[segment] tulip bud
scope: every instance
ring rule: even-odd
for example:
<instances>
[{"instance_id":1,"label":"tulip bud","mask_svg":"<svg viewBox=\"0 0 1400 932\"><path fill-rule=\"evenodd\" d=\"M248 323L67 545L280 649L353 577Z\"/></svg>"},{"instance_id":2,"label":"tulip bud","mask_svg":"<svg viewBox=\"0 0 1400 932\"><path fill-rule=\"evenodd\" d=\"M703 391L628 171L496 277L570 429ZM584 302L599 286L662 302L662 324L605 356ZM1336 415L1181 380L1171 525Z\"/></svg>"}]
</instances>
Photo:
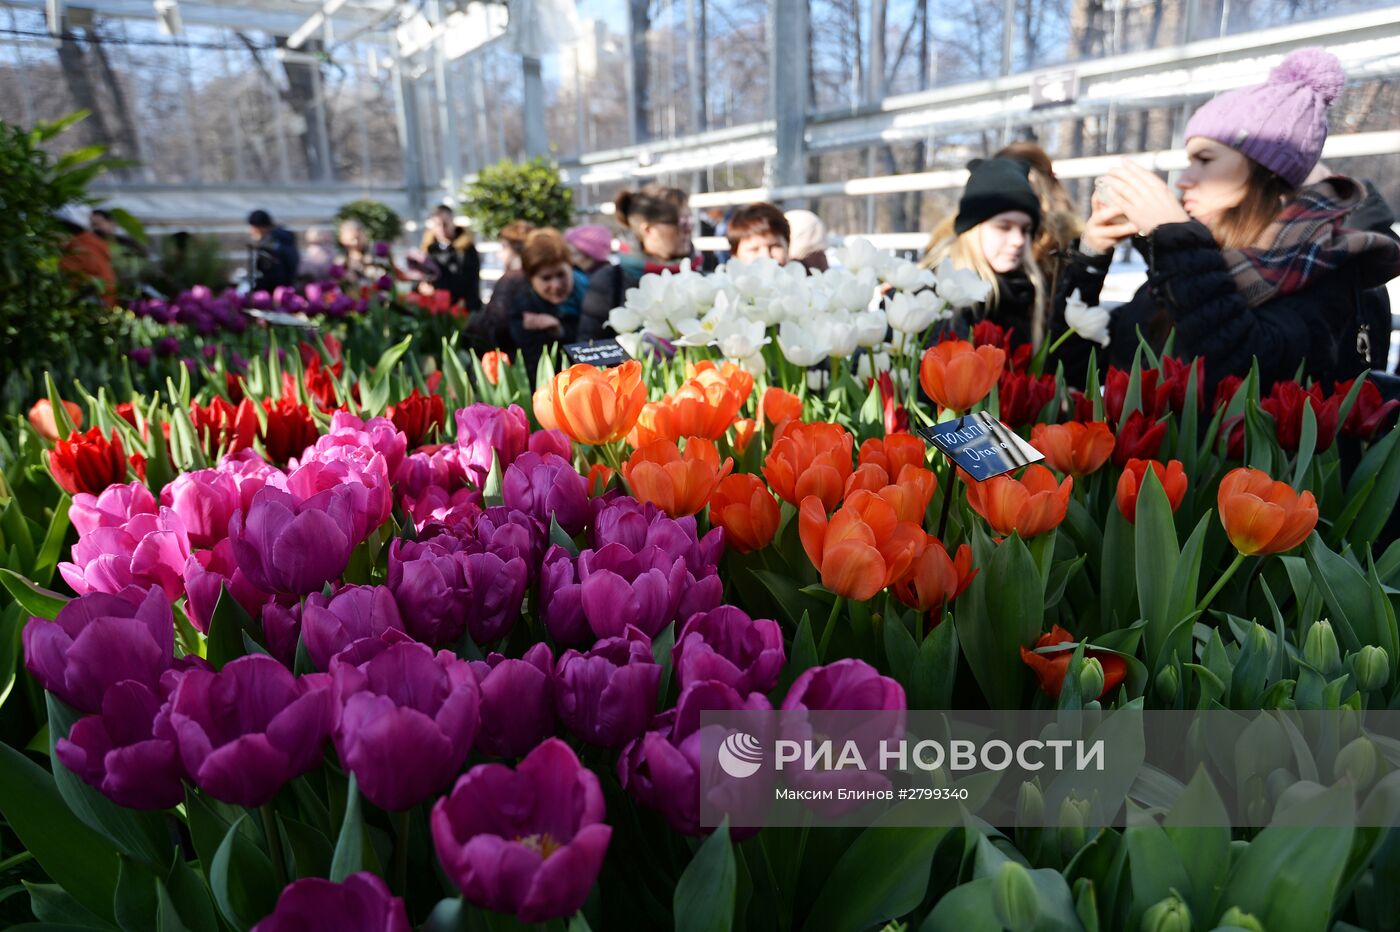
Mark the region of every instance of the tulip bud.
<instances>
[{"instance_id":1,"label":"tulip bud","mask_svg":"<svg viewBox=\"0 0 1400 932\"><path fill-rule=\"evenodd\" d=\"M994 912L1001 926L1013 932L1029 931L1035 928L1039 913L1038 897L1032 879L1024 866L1014 861L1007 861L1002 866L996 878L994 897Z\"/></svg>"},{"instance_id":2,"label":"tulip bud","mask_svg":"<svg viewBox=\"0 0 1400 932\"><path fill-rule=\"evenodd\" d=\"M1189 932L1192 928L1191 914L1185 903L1178 897L1174 895L1165 898L1150 908L1143 917L1140 927L1141 932Z\"/></svg>"},{"instance_id":3,"label":"tulip bud","mask_svg":"<svg viewBox=\"0 0 1400 932\"><path fill-rule=\"evenodd\" d=\"M1365 737L1358 737L1340 749L1334 762L1333 769L1334 777L1339 779L1345 776L1361 790L1370 786L1376 775L1379 762L1376 749L1371 740Z\"/></svg>"},{"instance_id":4,"label":"tulip bud","mask_svg":"<svg viewBox=\"0 0 1400 932\"><path fill-rule=\"evenodd\" d=\"M1086 840L1086 825L1089 808L1089 802L1071 797L1063 801L1059 815L1059 837L1063 856L1067 861L1082 848Z\"/></svg>"},{"instance_id":5,"label":"tulip bud","mask_svg":"<svg viewBox=\"0 0 1400 932\"><path fill-rule=\"evenodd\" d=\"M1044 813L1044 800L1037 780L1023 782L1018 793L1017 812L1017 826L1036 827L1042 825Z\"/></svg>"},{"instance_id":6,"label":"tulip bud","mask_svg":"<svg viewBox=\"0 0 1400 932\"><path fill-rule=\"evenodd\" d=\"M1103 692L1104 686L1104 672L1103 667L1099 660L1093 657L1084 657L1079 672L1080 694L1085 702L1091 702L1097 700Z\"/></svg>"},{"instance_id":7,"label":"tulip bud","mask_svg":"<svg viewBox=\"0 0 1400 932\"><path fill-rule=\"evenodd\" d=\"M1323 619L1313 623L1307 633L1303 651L1306 662L1323 674L1330 676L1341 667L1341 661L1338 644L1329 620Z\"/></svg>"},{"instance_id":8,"label":"tulip bud","mask_svg":"<svg viewBox=\"0 0 1400 932\"><path fill-rule=\"evenodd\" d=\"M1225 927L1243 929L1249 932L1265 932L1263 925L1254 915L1245 912L1237 906L1226 911L1218 923L1218 927Z\"/></svg>"},{"instance_id":9,"label":"tulip bud","mask_svg":"<svg viewBox=\"0 0 1400 932\"><path fill-rule=\"evenodd\" d=\"M1175 666L1165 666L1157 674L1154 680L1155 687L1158 698L1165 703L1175 703L1180 687L1180 677Z\"/></svg>"},{"instance_id":10,"label":"tulip bud","mask_svg":"<svg viewBox=\"0 0 1400 932\"><path fill-rule=\"evenodd\" d=\"M1387 684L1389 676L1389 662L1387 653L1383 648L1368 644L1353 656L1353 675L1360 690L1364 692L1380 689Z\"/></svg>"}]
</instances>

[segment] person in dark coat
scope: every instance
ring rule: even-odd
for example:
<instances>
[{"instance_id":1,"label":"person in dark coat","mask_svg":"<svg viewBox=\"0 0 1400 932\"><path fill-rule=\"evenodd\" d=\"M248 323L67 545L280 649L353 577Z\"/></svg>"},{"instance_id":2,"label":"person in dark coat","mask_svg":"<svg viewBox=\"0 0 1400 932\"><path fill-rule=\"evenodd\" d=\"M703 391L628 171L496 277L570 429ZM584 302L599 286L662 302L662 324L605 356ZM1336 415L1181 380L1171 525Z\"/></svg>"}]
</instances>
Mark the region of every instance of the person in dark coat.
<instances>
[{"instance_id":1,"label":"person in dark coat","mask_svg":"<svg viewBox=\"0 0 1400 932\"><path fill-rule=\"evenodd\" d=\"M1383 234L1346 228L1349 218L1365 198L1363 189L1351 179L1335 176L1301 188L1319 158L1327 131L1327 110L1346 80L1335 57L1320 48L1290 53L1264 83L1219 95L1195 113L1186 128L1189 166L1176 183L1185 196L1180 201L1155 174L1129 161L1102 179L1093 199L1094 209L1065 275L1087 303L1096 304L1112 248L1129 237L1148 263L1148 279L1129 302L1111 311L1107 362L1125 368L1131 365L1140 336L1159 351L1174 330L1174 355L1205 359L1206 391L1227 375L1245 376L1257 359L1265 392L1275 381L1293 378L1301 363L1304 377L1329 385L1369 369L1370 361L1357 347L1364 322L1364 294L1400 274L1400 246ZM1068 375L1072 356L1088 354L1074 337L1064 348Z\"/></svg>"},{"instance_id":2,"label":"person in dark coat","mask_svg":"<svg viewBox=\"0 0 1400 932\"><path fill-rule=\"evenodd\" d=\"M557 230L546 228L532 231L520 252L523 286L513 289L508 315L511 336L521 355L532 385L541 354L555 344L571 342L576 335L583 296L588 286L588 278L573 266L568 243Z\"/></svg>"},{"instance_id":3,"label":"person in dark coat","mask_svg":"<svg viewBox=\"0 0 1400 932\"><path fill-rule=\"evenodd\" d=\"M480 290L480 257L470 231L456 224L453 210L448 205L438 205L426 223L421 250L429 261L428 270L433 288L449 293L452 304L462 304L469 312L481 310L482 305Z\"/></svg>"},{"instance_id":4,"label":"person in dark coat","mask_svg":"<svg viewBox=\"0 0 1400 932\"><path fill-rule=\"evenodd\" d=\"M295 236L288 230L275 224L267 211L259 209L251 212L247 219L250 237L249 252L249 277L251 291L272 291L279 286L294 286L300 258Z\"/></svg>"},{"instance_id":5,"label":"person in dark coat","mask_svg":"<svg viewBox=\"0 0 1400 932\"><path fill-rule=\"evenodd\" d=\"M633 234L640 249L620 255L618 263L593 273L584 301L577 337L581 341L613 336L608 320L611 310L624 304L626 290L637 286L643 275L665 271L678 272L683 261L692 257L692 222L687 206L687 195L678 189L648 185L640 190L620 192L615 199L615 219Z\"/></svg>"}]
</instances>

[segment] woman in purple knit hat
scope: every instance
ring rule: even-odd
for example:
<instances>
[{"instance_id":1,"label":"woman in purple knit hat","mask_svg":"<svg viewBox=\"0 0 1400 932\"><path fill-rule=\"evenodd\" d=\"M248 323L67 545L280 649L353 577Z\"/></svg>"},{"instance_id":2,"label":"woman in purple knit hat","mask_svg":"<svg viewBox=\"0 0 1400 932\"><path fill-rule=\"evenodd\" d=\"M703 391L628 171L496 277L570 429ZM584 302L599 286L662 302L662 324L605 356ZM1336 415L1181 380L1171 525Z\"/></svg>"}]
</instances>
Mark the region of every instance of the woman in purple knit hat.
<instances>
[{"instance_id":1,"label":"woman in purple knit hat","mask_svg":"<svg viewBox=\"0 0 1400 932\"><path fill-rule=\"evenodd\" d=\"M1154 173L1126 160L1097 182L1091 213L1063 282L1095 305L1114 247L1130 237L1148 263L1148 279L1129 302L1112 310L1109 345L1098 356L1119 367L1130 367L1141 336L1157 351L1174 330L1174 356L1205 358L1206 390L1227 375L1245 375L1257 358L1265 390L1276 380L1291 379L1302 363L1305 376L1330 383L1365 371L1370 341L1388 339L1388 333L1372 333L1361 310L1367 292L1400 274L1400 246L1384 234L1346 229L1343 222L1366 193L1356 181L1338 175L1304 186L1327 140L1327 109L1340 93L1346 80L1337 58L1321 48L1307 48L1289 54L1264 83L1220 94L1197 110L1185 127L1189 165L1176 182L1180 198ZM1074 337L1064 348L1067 371L1075 369L1075 357L1087 358L1088 344Z\"/></svg>"}]
</instances>

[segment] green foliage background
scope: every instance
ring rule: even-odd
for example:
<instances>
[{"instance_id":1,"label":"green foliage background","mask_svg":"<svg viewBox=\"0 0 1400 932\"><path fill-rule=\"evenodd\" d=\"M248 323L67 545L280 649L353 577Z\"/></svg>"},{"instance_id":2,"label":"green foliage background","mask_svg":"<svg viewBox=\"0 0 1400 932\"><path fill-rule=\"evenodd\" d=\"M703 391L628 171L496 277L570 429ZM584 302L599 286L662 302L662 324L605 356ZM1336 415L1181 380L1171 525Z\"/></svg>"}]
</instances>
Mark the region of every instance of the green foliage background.
<instances>
[{"instance_id":1,"label":"green foliage background","mask_svg":"<svg viewBox=\"0 0 1400 932\"><path fill-rule=\"evenodd\" d=\"M547 157L536 157L522 163L515 163L505 160L483 169L474 181L464 186L462 193L462 211L473 219L476 228L483 238L492 239L508 224L516 220L524 220L538 227L553 227L561 230L571 224L574 211L572 191L561 180L557 164Z\"/></svg>"},{"instance_id":2,"label":"green foliage background","mask_svg":"<svg viewBox=\"0 0 1400 932\"><path fill-rule=\"evenodd\" d=\"M337 211L336 218L337 223L350 219L356 219L364 225L372 241L395 242L403 231L403 220L394 210L384 203L370 199L359 199L345 204Z\"/></svg>"}]
</instances>

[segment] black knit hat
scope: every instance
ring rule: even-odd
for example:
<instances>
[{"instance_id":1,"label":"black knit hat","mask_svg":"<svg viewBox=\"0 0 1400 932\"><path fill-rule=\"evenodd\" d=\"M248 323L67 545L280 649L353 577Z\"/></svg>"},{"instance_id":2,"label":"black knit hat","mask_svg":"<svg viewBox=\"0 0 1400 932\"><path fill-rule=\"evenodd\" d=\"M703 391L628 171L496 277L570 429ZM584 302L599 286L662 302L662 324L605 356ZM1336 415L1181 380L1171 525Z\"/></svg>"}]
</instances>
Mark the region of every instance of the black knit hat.
<instances>
[{"instance_id":1,"label":"black knit hat","mask_svg":"<svg viewBox=\"0 0 1400 932\"><path fill-rule=\"evenodd\" d=\"M991 158L969 162L970 175L959 203L959 209L954 225L954 232L960 235L995 215L1009 211L1021 211L1031 216L1033 229L1039 226L1041 215L1040 203L1029 182L1029 166L1023 162L1007 158Z\"/></svg>"}]
</instances>

